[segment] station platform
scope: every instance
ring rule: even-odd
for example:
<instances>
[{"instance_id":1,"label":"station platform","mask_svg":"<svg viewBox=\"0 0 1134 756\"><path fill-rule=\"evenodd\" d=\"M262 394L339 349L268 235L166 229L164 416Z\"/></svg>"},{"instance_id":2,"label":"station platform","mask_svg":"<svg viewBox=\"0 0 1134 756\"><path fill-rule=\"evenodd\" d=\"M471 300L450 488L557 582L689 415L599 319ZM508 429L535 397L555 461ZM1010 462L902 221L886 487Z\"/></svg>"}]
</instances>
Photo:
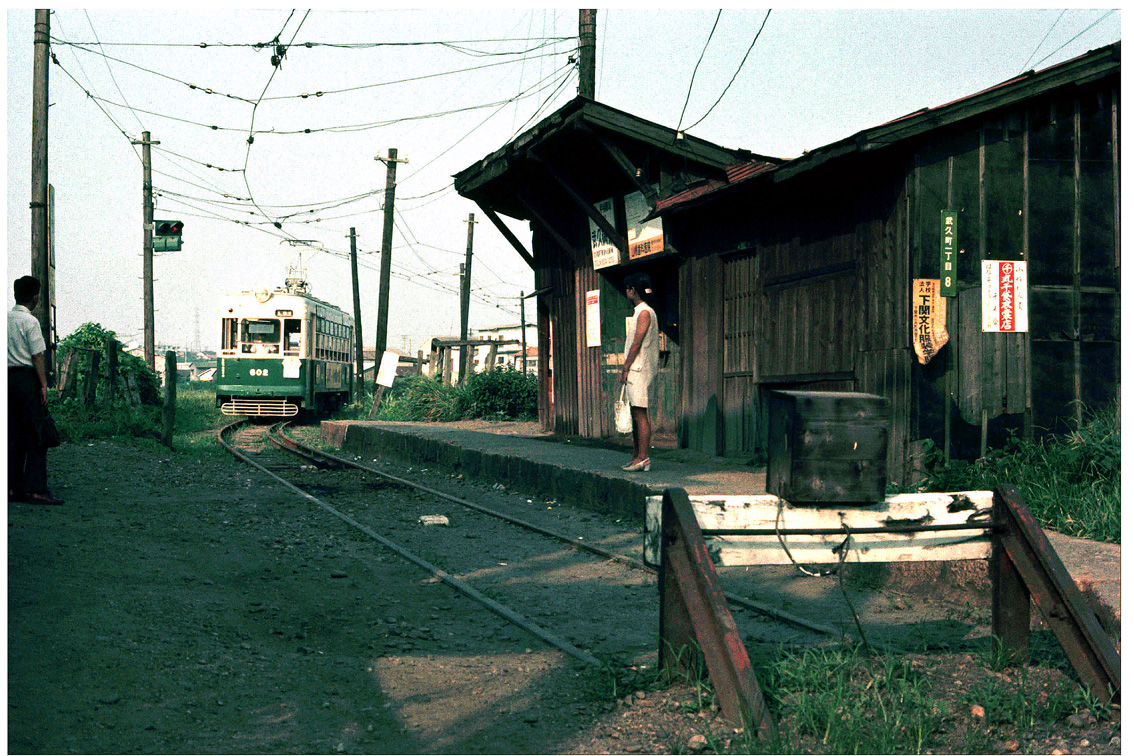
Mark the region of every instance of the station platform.
<instances>
[{"instance_id":1,"label":"station platform","mask_svg":"<svg viewBox=\"0 0 1134 756\"><path fill-rule=\"evenodd\" d=\"M566 438L541 430L537 423L473 421L449 423L419 423L376 421L323 421L321 428L323 441L355 454L378 453L458 472L466 477L504 484L511 490L643 523L645 496L662 493L668 487L682 487L691 495L723 494L746 495L766 493L766 468L672 448L651 448L651 472L625 472L620 469L632 457L629 446L575 437ZM1113 638L1120 639L1121 603L1121 546L1065 536L1050 530L1044 532L1105 629ZM946 569L932 563L889 565L894 588L943 590L942 580L957 584L952 587L979 595L990 590L986 570L981 567Z\"/></svg>"}]
</instances>

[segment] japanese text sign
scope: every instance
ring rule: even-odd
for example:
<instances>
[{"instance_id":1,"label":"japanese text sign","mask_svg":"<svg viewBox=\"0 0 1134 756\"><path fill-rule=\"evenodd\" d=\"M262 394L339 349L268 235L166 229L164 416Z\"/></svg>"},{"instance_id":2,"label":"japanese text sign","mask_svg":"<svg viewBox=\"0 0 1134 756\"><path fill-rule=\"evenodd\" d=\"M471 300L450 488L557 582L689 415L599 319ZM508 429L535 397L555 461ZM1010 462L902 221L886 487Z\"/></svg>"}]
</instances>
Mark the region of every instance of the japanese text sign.
<instances>
[{"instance_id":1,"label":"japanese text sign","mask_svg":"<svg viewBox=\"0 0 1134 756\"><path fill-rule=\"evenodd\" d=\"M913 339L914 349L920 363L925 366L941 349L949 339L946 329L946 301L940 294L941 282L937 279L913 279Z\"/></svg>"},{"instance_id":2,"label":"japanese text sign","mask_svg":"<svg viewBox=\"0 0 1134 756\"><path fill-rule=\"evenodd\" d=\"M600 314L600 307L599 290L592 290L585 293L586 347L597 347L601 345Z\"/></svg>"},{"instance_id":3,"label":"japanese text sign","mask_svg":"<svg viewBox=\"0 0 1134 756\"><path fill-rule=\"evenodd\" d=\"M957 212L952 210L941 210L941 295L947 297L957 296Z\"/></svg>"},{"instance_id":4,"label":"japanese text sign","mask_svg":"<svg viewBox=\"0 0 1134 756\"><path fill-rule=\"evenodd\" d=\"M1028 299L1026 262L986 260L982 262L982 331L987 332L1028 332Z\"/></svg>"},{"instance_id":5,"label":"japanese text sign","mask_svg":"<svg viewBox=\"0 0 1134 756\"><path fill-rule=\"evenodd\" d=\"M610 241L606 235L593 220L588 220L589 226L594 270L613 266L620 263L620 252L617 246ZM614 201L612 197L595 204L595 207L613 227L615 224Z\"/></svg>"},{"instance_id":6,"label":"japanese text sign","mask_svg":"<svg viewBox=\"0 0 1134 756\"><path fill-rule=\"evenodd\" d=\"M627 224L629 256L631 260L664 251L663 221L660 217L647 221L640 220L648 215L651 208L641 191L625 195L625 208Z\"/></svg>"}]
</instances>

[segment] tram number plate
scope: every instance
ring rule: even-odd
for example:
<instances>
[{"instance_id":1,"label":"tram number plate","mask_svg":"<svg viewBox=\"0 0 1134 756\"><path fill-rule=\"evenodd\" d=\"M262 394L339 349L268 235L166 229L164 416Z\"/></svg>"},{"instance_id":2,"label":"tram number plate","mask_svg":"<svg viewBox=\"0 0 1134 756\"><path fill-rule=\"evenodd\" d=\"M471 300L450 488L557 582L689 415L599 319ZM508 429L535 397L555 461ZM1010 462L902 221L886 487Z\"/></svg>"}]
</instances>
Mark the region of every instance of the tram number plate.
<instances>
[{"instance_id":1,"label":"tram number plate","mask_svg":"<svg viewBox=\"0 0 1134 756\"><path fill-rule=\"evenodd\" d=\"M299 378L300 368L300 359L296 357L285 357L282 362L283 370L283 377L296 379Z\"/></svg>"}]
</instances>

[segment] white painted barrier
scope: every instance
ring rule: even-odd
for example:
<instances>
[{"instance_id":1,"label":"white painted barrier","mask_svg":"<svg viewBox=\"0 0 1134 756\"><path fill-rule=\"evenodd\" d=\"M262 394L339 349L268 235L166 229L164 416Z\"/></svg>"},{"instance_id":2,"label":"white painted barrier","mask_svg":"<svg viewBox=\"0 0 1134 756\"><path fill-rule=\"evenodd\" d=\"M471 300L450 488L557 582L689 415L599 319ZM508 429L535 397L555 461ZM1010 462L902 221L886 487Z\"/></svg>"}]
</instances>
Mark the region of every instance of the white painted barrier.
<instances>
[{"instance_id":1,"label":"white painted barrier","mask_svg":"<svg viewBox=\"0 0 1134 756\"><path fill-rule=\"evenodd\" d=\"M721 566L806 564L831 564L840 562L840 547L848 539L844 562L899 562L989 559L992 548L992 516L993 494L990 490L949 493L899 494L873 505L795 505L774 495L705 495L689 497L714 564ZM644 562L660 565L662 495L647 497L644 545ZM741 534L736 531L753 531L758 534ZM727 534L714 534L714 531L731 531ZM885 532L853 532L867 530Z\"/></svg>"}]
</instances>

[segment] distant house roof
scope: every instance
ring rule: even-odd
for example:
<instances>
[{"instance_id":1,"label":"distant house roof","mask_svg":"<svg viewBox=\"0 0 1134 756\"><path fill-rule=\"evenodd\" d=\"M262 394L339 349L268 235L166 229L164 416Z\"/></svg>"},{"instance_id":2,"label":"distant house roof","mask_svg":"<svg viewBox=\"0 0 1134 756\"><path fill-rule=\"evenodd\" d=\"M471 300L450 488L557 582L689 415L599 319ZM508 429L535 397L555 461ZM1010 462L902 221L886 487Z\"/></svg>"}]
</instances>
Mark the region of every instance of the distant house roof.
<instances>
[{"instance_id":1,"label":"distant house roof","mask_svg":"<svg viewBox=\"0 0 1134 756\"><path fill-rule=\"evenodd\" d=\"M814 169L832 160L882 149L972 117L1015 104L1064 86L1080 86L1120 71L1120 41L1041 71L1030 71L979 92L933 108L925 108L835 142L778 165L757 159L735 164L728 168L725 179L702 182L659 201L650 217L669 211L684 210L756 180L778 183Z\"/></svg>"}]
</instances>

